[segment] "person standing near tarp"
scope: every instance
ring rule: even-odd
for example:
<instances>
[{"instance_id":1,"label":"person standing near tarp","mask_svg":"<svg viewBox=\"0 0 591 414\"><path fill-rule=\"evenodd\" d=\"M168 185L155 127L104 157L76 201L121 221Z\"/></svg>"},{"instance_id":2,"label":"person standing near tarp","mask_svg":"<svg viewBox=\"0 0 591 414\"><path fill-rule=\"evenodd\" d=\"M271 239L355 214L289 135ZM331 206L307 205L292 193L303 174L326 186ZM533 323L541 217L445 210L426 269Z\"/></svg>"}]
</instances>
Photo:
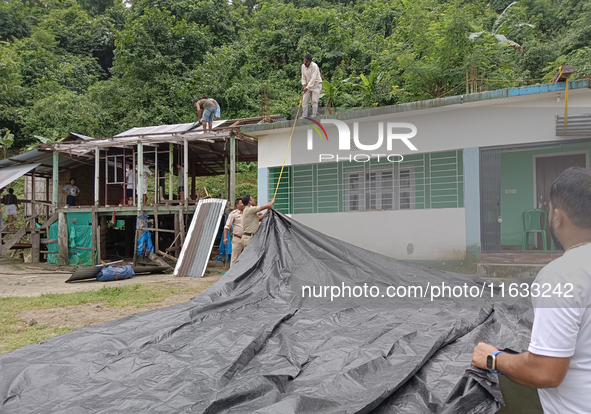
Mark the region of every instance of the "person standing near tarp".
<instances>
[{"instance_id":1,"label":"person standing near tarp","mask_svg":"<svg viewBox=\"0 0 591 414\"><path fill-rule=\"evenodd\" d=\"M270 209L275 203L275 199L261 206L257 206L254 198L249 195L245 195L242 199L244 205L243 218L243 229L244 231L241 239L243 248L244 250L252 238L259 228L259 224L264 216L259 217L257 213L261 211Z\"/></svg>"},{"instance_id":2,"label":"person standing near tarp","mask_svg":"<svg viewBox=\"0 0 591 414\"><path fill-rule=\"evenodd\" d=\"M235 201L235 209L229 215L224 228L224 238L223 243L226 245L228 241L228 233L232 227L231 258L230 267L232 266L243 251L242 238L244 232L243 225L243 215L244 205L241 198L237 198Z\"/></svg>"},{"instance_id":3,"label":"person standing near tarp","mask_svg":"<svg viewBox=\"0 0 591 414\"><path fill-rule=\"evenodd\" d=\"M474 348L472 365L499 374L505 375L512 380L526 386L537 388L544 413L589 413L591 408L591 202L591 170L575 167L571 167L560 174L554 181L550 190L549 230L556 246L565 250L563 256L546 265L538 274L534 282L528 288L534 307L534 319L530 343L528 351L518 354L511 354L481 342ZM519 288L519 294L523 293L522 285L515 283Z\"/></svg>"},{"instance_id":4,"label":"person standing near tarp","mask_svg":"<svg viewBox=\"0 0 591 414\"><path fill-rule=\"evenodd\" d=\"M0 201L5 207L5 213L8 217L9 228L16 228L13 224L13 217L18 214L17 207L18 203L18 199L14 194L14 189L9 187L8 193L2 197Z\"/></svg>"},{"instance_id":5,"label":"person standing near tarp","mask_svg":"<svg viewBox=\"0 0 591 414\"><path fill-rule=\"evenodd\" d=\"M75 179L71 178L68 185L65 186L62 190L66 195L67 193L67 198L66 200L67 206L75 206L76 204L76 198L79 193L80 193L80 189L75 185Z\"/></svg>"},{"instance_id":6,"label":"person standing near tarp","mask_svg":"<svg viewBox=\"0 0 591 414\"><path fill-rule=\"evenodd\" d=\"M301 83L303 88L302 107L302 117L307 117L308 113L308 105L311 104L312 108L312 118L317 116L319 96L322 90L323 82L318 65L312 61L313 58L311 54L306 54L301 69Z\"/></svg>"},{"instance_id":7,"label":"person standing near tarp","mask_svg":"<svg viewBox=\"0 0 591 414\"><path fill-rule=\"evenodd\" d=\"M217 108L215 100L209 99L205 93L200 100L194 99L193 102L197 109L198 115L202 123L204 133L211 131L215 114ZM203 116L201 115L203 111Z\"/></svg>"}]
</instances>

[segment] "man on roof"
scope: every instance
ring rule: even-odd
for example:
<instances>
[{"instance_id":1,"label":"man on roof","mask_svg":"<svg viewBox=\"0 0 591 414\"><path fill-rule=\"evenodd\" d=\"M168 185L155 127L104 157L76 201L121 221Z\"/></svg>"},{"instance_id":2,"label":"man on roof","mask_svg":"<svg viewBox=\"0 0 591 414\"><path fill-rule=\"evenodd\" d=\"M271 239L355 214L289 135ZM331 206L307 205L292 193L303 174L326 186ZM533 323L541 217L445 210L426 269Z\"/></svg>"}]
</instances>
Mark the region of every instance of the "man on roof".
<instances>
[{"instance_id":1,"label":"man on roof","mask_svg":"<svg viewBox=\"0 0 591 414\"><path fill-rule=\"evenodd\" d=\"M217 110L219 106L216 101L211 99L204 93L201 100L193 99L194 104L197 109L198 116L201 120L203 127L204 134L205 133L212 130L214 118Z\"/></svg>"},{"instance_id":2,"label":"man on roof","mask_svg":"<svg viewBox=\"0 0 591 414\"><path fill-rule=\"evenodd\" d=\"M308 117L308 105L311 104L312 108L312 118L317 116L319 96L322 90L323 83L318 65L312 61L313 58L311 54L306 54L301 69L301 83L303 88L302 107L302 117Z\"/></svg>"}]
</instances>

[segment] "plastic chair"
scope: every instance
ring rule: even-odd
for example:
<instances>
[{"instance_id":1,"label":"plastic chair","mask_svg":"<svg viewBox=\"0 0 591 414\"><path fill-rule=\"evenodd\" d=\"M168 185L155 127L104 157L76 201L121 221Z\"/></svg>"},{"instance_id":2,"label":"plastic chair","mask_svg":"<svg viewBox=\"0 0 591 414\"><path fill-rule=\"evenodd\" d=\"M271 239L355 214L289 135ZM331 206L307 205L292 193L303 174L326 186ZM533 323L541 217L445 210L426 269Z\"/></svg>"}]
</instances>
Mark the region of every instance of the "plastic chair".
<instances>
[{"instance_id":1,"label":"plastic chair","mask_svg":"<svg viewBox=\"0 0 591 414\"><path fill-rule=\"evenodd\" d=\"M547 252L546 226L547 218L545 210L537 209L530 209L522 212L523 223L524 229L522 235L522 250L528 250L528 239L529 233L541 233L542 237L543 245L543 250ZM541 216L543 218L541 221Z\"/></svg>"}]
</instances>

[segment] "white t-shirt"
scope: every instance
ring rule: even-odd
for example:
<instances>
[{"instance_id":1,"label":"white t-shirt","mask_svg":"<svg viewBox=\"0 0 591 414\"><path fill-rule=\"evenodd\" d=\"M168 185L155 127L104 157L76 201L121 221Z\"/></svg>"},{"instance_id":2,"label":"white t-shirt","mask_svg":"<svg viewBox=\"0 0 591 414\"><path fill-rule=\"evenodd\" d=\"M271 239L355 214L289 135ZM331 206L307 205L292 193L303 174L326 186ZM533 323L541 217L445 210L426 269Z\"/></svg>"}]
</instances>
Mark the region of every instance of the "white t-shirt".
<instances>
[{"instance_id":1,"label":"white t-shirt","mask_svg":"<svg viewBox=\"0 0 591 414\"><path fill-rule=\"evenodd\" d=\"M563 382L556 388L539 389L538 392L545 414L590 413L591 407L591 243L566 251L562 257L551 262L541 270L535 280L539 288L539 294L536 299L532 293L535 317L529 351L534 354L551 357L571 357L569 368ZM540 297L544 293L551 296L550 298ZM566 299L565 292L574 297ZM558 296L558 285L562 293ZM572 288L567 284L572 284Z\"/></svg>"},{"instance_id":2,"label":"white t-shirt","mask_svg":"<svg viewBox=\"0 0 591 414\"><path fill-rule=\"evenodd\" d=\"M132 189L133 188L134 178L133 169L132 171L131 169L126 171L126 177L127 187L128 189Z\"/></svg>"},{"instance_id":3,"label":"white t-shirt","mask_svg":"<svg viewBox=\"0 0 591 414\"><path fill-rule=\"evenodd\" d=\"M144 169L142 175L143 194L147 194L148 190L149 178L153 174L149 168L148 166L144 165ZM137 182L139 182L139 175L138 178Z\"/></svg>"}]
</instances>

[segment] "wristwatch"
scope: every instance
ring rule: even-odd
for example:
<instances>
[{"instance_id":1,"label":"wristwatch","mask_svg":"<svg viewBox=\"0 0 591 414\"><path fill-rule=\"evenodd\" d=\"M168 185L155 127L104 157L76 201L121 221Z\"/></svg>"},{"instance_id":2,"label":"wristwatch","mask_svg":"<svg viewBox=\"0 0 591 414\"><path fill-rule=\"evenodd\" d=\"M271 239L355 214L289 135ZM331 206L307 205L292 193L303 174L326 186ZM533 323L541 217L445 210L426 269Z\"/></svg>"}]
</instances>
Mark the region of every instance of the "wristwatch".
<instances>
[{"instance_id":1,"label":"wristwatch","mask_svg":"<svg viewBox=\"0 0 591 414\"><path fill-rule=\"evenodd\" d=\"M491 373L499 375L504 375L497 371L496 370L496 356L501 353L505 352L503 351L498 350L494 352L487 356L486 367Z\"/></svg>"}]
</instances>

